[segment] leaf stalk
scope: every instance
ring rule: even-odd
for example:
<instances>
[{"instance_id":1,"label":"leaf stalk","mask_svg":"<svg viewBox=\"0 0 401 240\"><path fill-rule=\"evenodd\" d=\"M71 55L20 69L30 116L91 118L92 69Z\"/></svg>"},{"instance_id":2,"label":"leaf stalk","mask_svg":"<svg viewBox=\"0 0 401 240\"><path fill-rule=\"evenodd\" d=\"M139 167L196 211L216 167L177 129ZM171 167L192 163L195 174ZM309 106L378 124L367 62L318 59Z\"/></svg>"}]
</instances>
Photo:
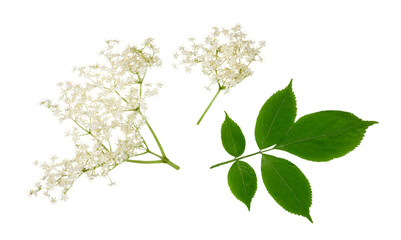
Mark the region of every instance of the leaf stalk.
<instances>
[{"instance_id":1,"label":"leaf stalk","mask_svg":"<svg viewBox=\"0 0 401 240\"><path fill-rule=\"evenodd\" d=\"M230 160L216 164L210 167L210 169L212 169L229 163L243 159L259 154L263 154L263 153L274 149L275 148L270 148L268 149L260 150L257 152L253 153Z\"/></svg>"}]
</instances>

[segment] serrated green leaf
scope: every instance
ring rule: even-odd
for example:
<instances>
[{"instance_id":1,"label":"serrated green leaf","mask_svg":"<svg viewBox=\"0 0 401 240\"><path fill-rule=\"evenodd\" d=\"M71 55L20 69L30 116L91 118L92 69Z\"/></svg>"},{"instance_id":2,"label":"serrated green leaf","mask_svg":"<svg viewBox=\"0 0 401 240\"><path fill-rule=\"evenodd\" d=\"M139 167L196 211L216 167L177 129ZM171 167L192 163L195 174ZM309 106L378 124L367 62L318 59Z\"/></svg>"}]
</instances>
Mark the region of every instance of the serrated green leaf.
<instances>
[{"instance_id":1,"label":"serrated green leaf","mask_svg":"<svg viewBox=\"0 0 401 240\"><path fill-rule=\"evenodd\" d=\"M255 129L255 138L259 149L264 149L278 143L279 140L282 139L285 134L294 122L296 115L296 101L295 96L292 90L292 78L289 85L284 89L277 92L270 97L265 103L262 107L257 118Z\"/></svg>"},{"instance_id":2,"label":"serrated green leaf","mask_svg":"<svg viewBox=\"0 0 401 240\"><path fill-rule=\"evenodd\" d=\"M221 138L223 146L227 152L231 155L235 157L239 157L240 156L244 153L245 149L245 138L239 126L225 113L226 116L221 128Z\"/></svg>"},{"instance_id":3,"label":"serrated green leaf","mask_svg":"<svg viewBox=\"0 0 401 240\"><path fill-rule=\"evenodd\" d=\"M287 160L264 154L263 153L261 168L263 181L266 188L269 193L279 205L289 212L306 217L311 222L313 222L309 212L312 202L312 191L308 180L297 166Z\"/></svg>"},{"instance_id":4,"label":"serrated green leaf","mask_svg":"<svg viewBox=\"0 0 401 240\"><path fill-rule=\"evenodd\" d=\"M248 210L250 210L250 205L253 197L254 197L257 187L257 178L255 172L251 166L247 163L242 161L236 161L231 167L228 173L228 184L233 195L247 206Z\"/></svg>"},{"instance_id":5,"label":"serrated green leaf","mask_svg":"<svg viewBox=\"0 0 401 240\"><path fill-rule=\"evenodd\" d=\"M357 147L362 140L365 132L368 127L376 123L375 121L363 121L351 113L340 111L321 111L301 117L289 130L283 139L276 145L275 149L283 150L307 160L316 161L328 161L332 159L340 157L348 153Z\"/></svg>"}]
</instances>

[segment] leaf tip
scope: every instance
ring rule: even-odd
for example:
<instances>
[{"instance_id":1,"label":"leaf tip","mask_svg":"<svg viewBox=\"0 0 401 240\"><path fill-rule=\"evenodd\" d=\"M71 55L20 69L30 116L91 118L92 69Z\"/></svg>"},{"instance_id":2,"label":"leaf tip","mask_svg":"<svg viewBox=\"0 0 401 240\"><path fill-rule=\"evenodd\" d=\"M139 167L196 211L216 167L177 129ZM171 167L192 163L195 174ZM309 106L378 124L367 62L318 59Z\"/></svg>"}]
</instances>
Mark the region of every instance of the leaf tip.
<instances>
[{"instance_id":1,"label":"leaf tip","mask_svg":"<svg viewBox=\"0 0 401 240\"><path fill-rule=\"evenodd\" d=\"M375 124L376 124L380 123L376 121L364 121L369 125L367 126L371 126Z\"/></svg>"},{"instance_id":2,"label":"leaf tip","mask_svg":"<svg viewBox=\"0 0 401 240\"><path fill-rule=\"evenodd\" d=\"M313 223L313 221L311 217L309 212L304 216L312 223Z\"/></svg>"},{"instance_id":3,"label":"leaf tip","mask_svg":"<svg viewBox=\"0 0 401 240\"><path fill-rule=\"evenodd\" d=\"M229 118L229 117L226 111L224 111L226 119L227 118Z\"/></svg>"},{"instance_id":4,"label":"leaf tip","mask_svg":"<svg viewBox=\"0 0 401 240\"><path fill-rule=\"evenodd\" d=\"M287 89L292 89L292 85L293 79L292 77L287 87Z\"/></svg>"},{"instance_id":5,"label":"leaf tip","mask_svg":"<svg viewBox=\"0 0 401 240\"><path fill-rule=\"evenodd\" d=\"M248 200L242 199L238 199L247 207L248 211L249 212L250 212L251 204L252 199Z\"/></svg>"},{"instance_id":6,"label":"leaf tip","mask_svg":"<svg viewBox=\"0 0 401 240\"><path fill-rule=\"evenodd\" d=\"M250 211L250 202L245 204L247 206L249 213Z\"/></svg>"}]
</instances>

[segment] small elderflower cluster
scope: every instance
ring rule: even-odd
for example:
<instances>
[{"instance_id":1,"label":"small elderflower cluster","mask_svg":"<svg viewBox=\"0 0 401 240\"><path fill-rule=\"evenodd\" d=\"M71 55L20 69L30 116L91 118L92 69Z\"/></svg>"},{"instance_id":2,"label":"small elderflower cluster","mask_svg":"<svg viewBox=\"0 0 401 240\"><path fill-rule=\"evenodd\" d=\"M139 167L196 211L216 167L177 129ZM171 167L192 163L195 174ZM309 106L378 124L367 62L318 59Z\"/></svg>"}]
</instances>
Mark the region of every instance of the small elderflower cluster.
<instances>
[{"instance_id":1,"label":"small elderflower cluster","mask_svg":"<svg viewBox=\"0 0 401 240\"><path fill-rule=\"evenodd\" d=\"M61 122L68 120L73 126L67 135L72 137L75 147L75 156L71 159L60 159L56 156L52 157L50 162L34 163L44 170L44 175L29 193L31 195L37 195L39 191L53 202L67 199L67 193L77 179L84 174L91 180L98 176L108 177L108 173L123 162L146 163L167 163L177 169L178 167L167 159L155 134L142 112L146 107L145 98L156 94L161 84L143 83L147 70L153 67L160 66L161 62L158 56L158 49L154 44L151 38L145 40L141 47L129 46L121 48L118 41L114 40L106 41L106 48L99 53L104 57L104 63L75 68L74 70L80 78L77 83L69 82L60 83L61 95L57 102L45 100L40 103L50 109ZM155 138L162 152L162 156L150 151L140 132L142 125L147 125ZM157 156L160 160L150 161L133 160L132 158L147 153Z\"/></svg>"},{"instance_id":2,"label":"small elderflower cluster","mask_svg":"<svg viewBox=\"0 0 401 240\"><path fill-rule=\"evenodd\" d=\"M207 89L214 84L218 84L218 91L196 124L199 124L213 103L219 93L223 90L227 92L233 87L248 77L253 73L249 66L253 61L262 61L261 53L261 49L265 44L264 40L257 43L246 38L246 34L242 32L240 24L230 29L214 27L212 33L206 37L204 43L196 43L195 38L189 38L190 43L190 47L181 46L174 55L174 57L179 65L184 65L188 73L195 65L200 64L202 73L208 76L211 82Z\"/></svg>"},{"instance_id":3,"label":"small elderflower cluster","mask_svg":"<svg viewBox=\"0 0 401 240\"><path fill-rule=\"evenodd\" d=\"M189 49L182 45L174 55L180 65L185 65L187 71L191 71L192 67L198 64L201 64L202 73L208 76L212 84L218 84L219 88L225 89L227 91L234 86L252 74L252 72L248 65L255 61L263 61L259 51L266 43L262 41L257 44L253 41L246 38L246 34L242 32L240 24L230 29L214 27L212 33L206 37L204 43L196 43L195 38L188 38L191 44Z\"/></svg>"}]
</instances>

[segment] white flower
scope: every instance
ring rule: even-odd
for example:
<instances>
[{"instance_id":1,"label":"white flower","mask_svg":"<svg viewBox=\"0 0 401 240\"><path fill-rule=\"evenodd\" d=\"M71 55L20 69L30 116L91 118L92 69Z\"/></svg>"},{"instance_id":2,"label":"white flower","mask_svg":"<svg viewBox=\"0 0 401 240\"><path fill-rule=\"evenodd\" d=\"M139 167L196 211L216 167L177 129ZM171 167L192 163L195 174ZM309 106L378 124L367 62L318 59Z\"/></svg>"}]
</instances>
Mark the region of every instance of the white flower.
<instances>
[{"instance_id":1,"label":"white flower","mask_svg":"<svg viewBox=\"0 0 401 240\"><path fill-rule=\"evenodd\" d=\"M204 43L197 43L193 37L189 39L190 43L189 47L181 46L174 55L177 60L178 64L184 65L186 70L189 71L196 65L200 65L202 73L208 76L212 83L218 85L220 89L228 90L253 73L249 66L253 61L262 61L260 54L260 49L264 46L264 42L256 43L246 38L246 34L243 33L240 25L237 25L230 29L214 27L211 34L205 38Z\"/></svg>"},{"instance_id":2,"label":"white flower","mask_svg":"<svg viewBox=\"0 0 401 240\"><path fill-rule=\"evenodd\" d=\"M158 55L159 50L153 43L153 39L146 39L141 47L129 46L121 49L117 40L106 41L106 48L100 53L104 58L104 63L75 68L74 70L80 78L77 82L68 82L60 83L61 93L60 98L56 101L45 100L40 103L50 109L60 121L71 121L75 126L66 134L72 138L75 145L75 156L71 159L60 159L55 156L51 157L50 162L34 163L43 169L43 176L33 189L29 191L29 195L36 195L39 191L53 202L67 199L67 193L77 178L85 174L90 179L101 176L106 177L111 170L128 159L148 150L139 130L146 120L142 112L146 105L145 98L156 94L160 84L142 83L149 68L162 65Z\"/></svg>"},{"instance_id":3,"label":"white flower","mask_svg":"<svg viewBox=\"0 0 401 240\"><path fill-rule=\"evenodd\" d=\"M260 49L265 45L264 41L257 44L253 41L246 38L246 34L243 33L239 24L230 29L213 27L211 34L206 37L203 43L197 43L193 37L189 39L190 45L187 47L183 46L179 47L178 51L173 55L177 62L174 66L180 65L184 65L187 72L190 72L195 65L200 65L202 73L208 76L211 82L206 88L209 89L211 85L218 84L218 90L216 94L201 116L197 123L199 124L213 103L219 93L223 90L227 92L233 87L248 77L253 73L249 66L253 61L262 61L260 54Z\"/></svg>"}]
</instances>

